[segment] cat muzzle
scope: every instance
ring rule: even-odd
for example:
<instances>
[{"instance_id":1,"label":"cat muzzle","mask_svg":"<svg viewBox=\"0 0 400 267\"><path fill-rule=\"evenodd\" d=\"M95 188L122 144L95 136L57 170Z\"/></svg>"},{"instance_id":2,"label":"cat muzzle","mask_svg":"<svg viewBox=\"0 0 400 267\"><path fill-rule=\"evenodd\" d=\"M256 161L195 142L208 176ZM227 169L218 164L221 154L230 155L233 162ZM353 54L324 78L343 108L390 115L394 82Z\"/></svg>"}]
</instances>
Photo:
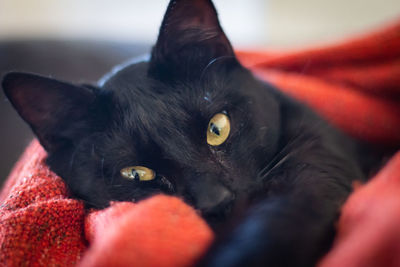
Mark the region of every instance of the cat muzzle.
<instances>
[{"instance_id":1,"label":"cat muzzle","mask_svg":"<svg viewBox=\"0 0 400 267\"><path fill-rule=\"evenodd\" d=\"M200 193L195 196L195 204L196 208L200 210L204 215L220 214L224 214L227 210L234 199L234 194L227 188L221 185L211 185L207 190Z\"/></svg>"}]
</instances>

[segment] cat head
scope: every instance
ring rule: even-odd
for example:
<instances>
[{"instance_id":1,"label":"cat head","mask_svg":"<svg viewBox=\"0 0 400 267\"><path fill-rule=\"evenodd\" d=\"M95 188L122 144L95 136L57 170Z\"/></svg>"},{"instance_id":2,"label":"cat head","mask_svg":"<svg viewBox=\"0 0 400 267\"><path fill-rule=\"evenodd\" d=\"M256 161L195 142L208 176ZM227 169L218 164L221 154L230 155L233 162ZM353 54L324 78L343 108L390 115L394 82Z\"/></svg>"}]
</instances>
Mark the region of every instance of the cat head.
<instances>
[{"instance_id":1,"label":"cat head","mask_svg":"<svg viewBox=\"0 0 400 267\"><path fill-rule=\"evenodd\" d=\"M100 86L76 85L31 74L11 73L5 76L2 85L7 96L22 118L29 124L48 154L47 162L52 169L65 180L74 195L84 200L88 206L102 208L114 200L136 201L157 193L177 195L198 209L208 218L222 216L238 203L247 200L248 196L260 189L258 175L277 149L280 124L279 102L273 91L257 80L238 62L231 45L220 26L214 6L209 0L178 0L170 2L159 32L158 39L152 50L150 61L130 65L114 74Z\"/></svg>"}]
</instances>

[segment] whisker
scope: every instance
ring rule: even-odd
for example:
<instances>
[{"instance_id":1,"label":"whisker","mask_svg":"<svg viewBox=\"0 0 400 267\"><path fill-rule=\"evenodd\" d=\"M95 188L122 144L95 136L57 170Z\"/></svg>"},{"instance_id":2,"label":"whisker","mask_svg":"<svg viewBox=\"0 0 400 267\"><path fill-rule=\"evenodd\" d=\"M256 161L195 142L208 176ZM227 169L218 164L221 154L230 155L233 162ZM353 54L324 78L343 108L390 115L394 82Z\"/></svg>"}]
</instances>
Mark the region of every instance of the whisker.
<instances>
[{"instance_id":1,"label":"whisker","mask_svg":"<svg viewBox=\"0 0 400 267\"><path fill-rule=\"evenodd\" d=\"M86 204L88 204L94 207L98 207L99 205L95 203L85 199L82 199L82 201Z\"/></svg>"},{"instance_id":2,"label":"whisker","mask_svg":"<svg viewBox=\"0 0 400 267\"><path fill-rule=\"evenodd\" d=\"M112 170L110 184L112 186L114 182L114 180L116 173L116 166L114 166Z\"/></svg>"},{"instance_id":3,"label":"whisker","mask_svg":"<svg viewBox=\"0 0 400 267\"><path fill-rule=\"evenodd\" d=\"M104 172L104 162L105 158L103 157L102 156L101 163L101 171L102 177L104 181L105 182L106 182Z\"/></svg>"},{"instance_id":4,"label":"whisker","mask_svg":"<svg viewBox=\"0 0 400 267\"><path fill-rule=\"evenodd\" d=\"M279 157L286 153L296 142L301 136L302 135L299 135L295 137L292 137L286 145L274 156L266 166L259 171L258 176L259 177L263 177L265 176L263 173L269 170L271 167L274 168L273 166L277 164L276 162L278 159L278 163L280 161Z\"/></svg>"},{"instance_id":5,"label":"whisker","mask_svg":"<svg viewBox=\"0 0 400 267\"><path fill-rule=\"evenodd\" d=\"M71 158L69 164L69 171L71 171L73 167L75 157L77 150L76 148L75 148L71 156Z\"/></svg>"},{"instance_id":6,"label":"whisker","mask_svg":"<svg viewBox=\"0 0 400 267\"><path fill-rule=\"evenodd\" d=\"M272 168L268 169L266 173L261 176L260 175L261 180L263 180L275 169L280 166L284 163L285 163L288 158L294 153L292 152L290 152L290 153L286 155L277 162Z\"/></svg>"},{"instance_id":7,"label":"whisker","mask_svg":"<svg viewBox=\"0 0 400 267\"><path fill-rule=\"evenodd\" d=\"M122 187L125 185L119 184L113 184L115 185L111 185L111 187Z\"/></svg>"},{"instance_id":8,"label":"whisker","mask_svg":"<svg viewBox=\"0 0 400 267\"><path fill-rule=\"evenodd\" d=\"M267 164L267 166L263 168L259 171L259 175L273 165L276 160L289 149L294 145L297 140L304 136L304 132L299 132L299 133L293 136L289 140L281 150L271 159L269 164ZM301 123L300 121L299 124Z\"/></svg>"},{"instance_id":9,"label":"whisker","mask_svg":"<svg viewBox=\"0 0 400 267\"><path fill-rule=\"evenodd\" d=\"M293 149L293 146L297 144L299 140L305 137L307 133L303 131L300 130L304 129L300 126L304 121L304 117L303 115L300 121L299 119L298 127L298 131L284 146L269 162L268 164L259 171L257 176L259 180L264 180L270 174L273 169L275 169L287 160L289 155L294 155L292 154L298 151L290 151L290 153L287 153L289 149ZM319 122L321 123L317 123L312 126L312 127L308 129L308 132L311 132L322 125L323 125L323 121ZM302 144L306 143L308 141L313 141L311 140L305 140ZM324 126L327 127L327 125ZM283 156L282 158L280 157Z\"/></svg>"}]
</instances>

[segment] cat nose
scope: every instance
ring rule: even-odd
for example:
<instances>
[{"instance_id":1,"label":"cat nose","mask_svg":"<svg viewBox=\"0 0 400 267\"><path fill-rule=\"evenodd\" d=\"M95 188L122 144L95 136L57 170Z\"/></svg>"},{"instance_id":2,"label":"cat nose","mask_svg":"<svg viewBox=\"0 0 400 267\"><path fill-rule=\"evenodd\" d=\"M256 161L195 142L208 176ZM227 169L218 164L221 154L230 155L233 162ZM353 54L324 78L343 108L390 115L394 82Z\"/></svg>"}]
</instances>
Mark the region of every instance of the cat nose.
<instances>
[{"instance_id":1,"label":"cat nose","mask_svg":"<svg viewBox=\"0 0 400 267\"><path fill-rule=\"evenodd\" d=\"M212 185L200 194L195 197L196 207L203 213L215 213L223 210L232 202L234 198L234 194L230 190L225 187L221 185Z\"/></svg>"}]
</instances>

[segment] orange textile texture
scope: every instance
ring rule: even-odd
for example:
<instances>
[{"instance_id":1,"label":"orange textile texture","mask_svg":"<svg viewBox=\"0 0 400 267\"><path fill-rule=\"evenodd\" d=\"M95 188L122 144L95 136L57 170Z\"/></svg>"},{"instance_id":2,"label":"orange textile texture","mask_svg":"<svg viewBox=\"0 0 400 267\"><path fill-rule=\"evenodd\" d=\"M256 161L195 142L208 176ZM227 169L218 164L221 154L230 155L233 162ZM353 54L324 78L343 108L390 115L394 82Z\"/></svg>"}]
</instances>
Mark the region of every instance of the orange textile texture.
<instances>
[{"instance_id":1,"label":"orange textile texture","mask_svg":"<svg viewBox=\"0 0 400 267\"><path fill-rule=\"evenodd\" d=\"M382 170L367 184L356 189L346 202L342 209L342 214L339 221L338 228L338 233L333 248L321 262L318 267L335 267L339 266L354 267L400 267L400 155L399 151Z\"/></svg>"},{"instance_id":2,"label":"orange textile texture","mask_svg":"<svg viewBox=\"0 0 400 267\"><path fill-rule=\"evenodd\" d=\"M123 202L113 204L109 209L85 213L82 202L70 198L62 179L49 170L44 161L46 154L36 139L28 148L16 167L8 183L4 186L0 214L0 266L73 266L79 263L80 267L117 266L128 266L133 263L137 266L162 266L169 267L190 265L203 253L213 238L213 232L194 210L178 198L159 195L143 201L138 204Z\"/></svg>"},{"instance_id":3,"label":"orange textile texture","mask_svg":"<svg viewBox=\"0 0 400 267\"><path fill-rule=\"evenodd\" d=\"M357 138L377 144L400 147L400 20L386 28L372 33L337 44L290 53L275 53L260 51L242 51L237 53L243 65L247 66L259 77L266 80L275 85L285 93L306 103L317 111L321 115L349 134Z\"/></svg>"},{"instance_id":4,"label":"orange textile texture","mask_svg":"<svg viewBox=\"0 0 400 267\"><path fill-rule=\"evenodd\" d=\"M67 197L67 189L61 178L52 173L44 163L44 158L46 154L38 142L34 142L28 148L3 190L2 200L0 210L0 266L56 266L60 264L64 266L72 266L79 262L82 254L86 248L86 242L83 235L84 208L81 202Z\"/></svg>"},{"instance_id":5,"label":"orange textile texture","mask_svg":"<svg viewBox=\"0 0 400 267\"><path fill-rule=\"evenodd\" d=\"M11 266L112 266L169 266L188 266L200 257L213 238L212 232L194 210L176 198L159 195L138 203L114 203L107 209L99 211L85 211L81 202L71 198L63 181L48 169L44 161L46 154L35 140L27 149L6 182L0 194L0 266ZM284 92L306 103L327 119L354 137L379 145L399 149L400 145L400 22L368 35L339 44L290 53L275 53L260 51L242 51L237 53L241 62L252 70L257 76L274 84ZM344 206L338 226L338 236L331 251L320 263L321 267L341 266L358 267L400 266L400 232L397 227L400 223L400 151L392 159L371 182L356 189Z\"/></svg>"},{"instance_id":6,"label":"orange textile texture","mask_svg":"<svg viewBox=\"0 0 400 267\"><path fill-rule=\"evenodd\" d=\"M138 204L124 202L118 203L105 210L91 213L86 219L86 235L91 245L79 266L83 267L94 266L92 267L124 266L133 261L135 266L156 266L160 267L177 266L189 266L205 251L212 239L213 233L205 222L201 220L193 209L176 198L159 195L143 201Z\"/></svg>"}]
</instances>

